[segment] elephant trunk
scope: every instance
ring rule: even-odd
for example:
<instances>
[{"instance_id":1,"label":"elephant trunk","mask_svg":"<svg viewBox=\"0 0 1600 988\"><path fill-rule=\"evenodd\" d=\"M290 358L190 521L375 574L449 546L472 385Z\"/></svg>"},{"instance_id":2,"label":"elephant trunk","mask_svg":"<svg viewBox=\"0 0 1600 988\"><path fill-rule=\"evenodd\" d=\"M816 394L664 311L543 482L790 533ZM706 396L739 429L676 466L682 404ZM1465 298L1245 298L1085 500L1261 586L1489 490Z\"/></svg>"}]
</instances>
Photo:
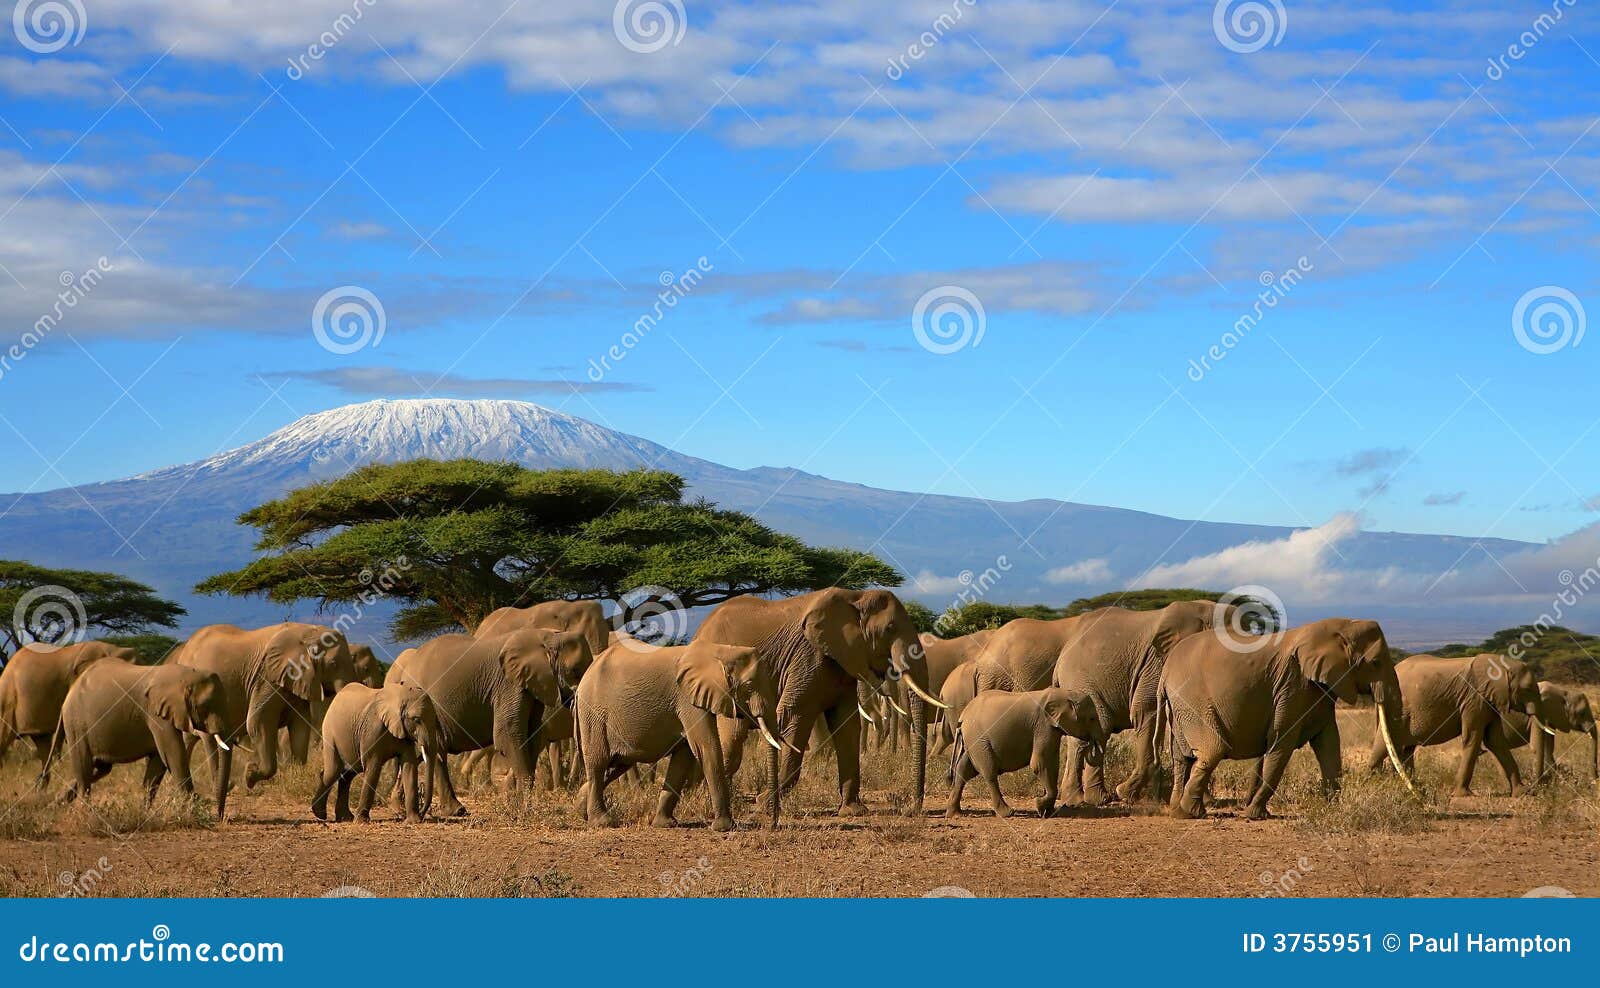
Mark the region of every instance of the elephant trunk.
<instances>
[{"instance_id":1,"label":"elephant trunk","mask_svg":"<svg viewBox=\"0 0 1600 988\"><path fill-rule=\"evenodd\" d=\"M1377 715L1378 728L1389 756L1399 776L1413 795L1421 795L1406 766L1392 735L1390 713L1400 714L1401 696L1396 678L1391 670L1373 684L1373 694Z\"/></svg>"},{"instance_id":2,"label":"elephant trunk","mask_svg":"<svg viewBox=\"0 0 1600 988\"><path fill-rule=\"evenodd\" d=\"M919 696L913 695L910 699L912 706L912 742L915 777L914 795L910 811L915 814L921 813L926 790L927 726L927 713L930 706Z\"/></svg>"},{"instance_id":3,"label":"elephant trunk","mask_svg":"<svg viewBox=\"0 0 1600 988\"><path fill-rule=\"evenodd\" d=\"M766 766L768 797L768 809L772 826L775 830L779 824L780 802L779 775L779 756L780 752L777 747L769 745L766 749Z\"/></svg>"}]
</instances>

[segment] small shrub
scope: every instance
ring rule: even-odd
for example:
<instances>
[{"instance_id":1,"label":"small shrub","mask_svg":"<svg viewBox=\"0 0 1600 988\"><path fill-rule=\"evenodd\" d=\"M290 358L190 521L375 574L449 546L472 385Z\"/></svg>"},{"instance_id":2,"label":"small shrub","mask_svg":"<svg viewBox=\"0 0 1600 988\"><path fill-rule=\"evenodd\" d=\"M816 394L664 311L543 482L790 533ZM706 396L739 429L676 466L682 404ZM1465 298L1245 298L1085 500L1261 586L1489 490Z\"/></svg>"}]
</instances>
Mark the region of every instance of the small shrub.
<instances>
[{"instance_id":1,"label":"small shrub","mask_svg":"<svg viewBox=\"0 0 1600 988\"><path fill-rule=\"evenodd\" d=\"M39 791L29 791L19 796L0 812L0 839L35 840L46 838L53 833L57 810L50 797Z\"/></svg>"},{"instance_id":2,"label":"small shrub","mask_svg":"<svg viewBox=\"0 0 1600 988\"><path fill-rule=\"evenodd\" d=\"M1330 799L1321 794L1320 784L1308 780L1298 785L1295 800L1301 812L1296 824L1298 829L1318 835L1378 833L1395 834L1416 834L1430 829L1432 824L1432 800L1425 788L1421 799L1411 793L1397 777L1386 775L1354 775L1346 777L1341 791Z\"/></svg>"}]
</instances>

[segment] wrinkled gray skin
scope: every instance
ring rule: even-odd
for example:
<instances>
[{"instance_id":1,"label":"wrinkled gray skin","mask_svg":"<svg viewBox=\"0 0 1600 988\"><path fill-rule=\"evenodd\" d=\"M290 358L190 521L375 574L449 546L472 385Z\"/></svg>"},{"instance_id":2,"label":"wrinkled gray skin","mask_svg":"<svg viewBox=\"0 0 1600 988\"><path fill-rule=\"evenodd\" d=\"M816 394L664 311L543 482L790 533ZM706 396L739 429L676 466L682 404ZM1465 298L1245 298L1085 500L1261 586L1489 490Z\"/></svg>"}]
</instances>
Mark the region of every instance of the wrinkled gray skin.
<instances>
[{"instance_id":1,"label":"wrinkled gray skin","mask_svg":"<svg viewBox=\"0 0 1600 988\"><path fill-rule=\"evenodd\" d=\"M541 628L578 632L584 635L594 656L599 656L611 643L612 628L600 602L592 600L569 601L559 600L536 604L526 608L504 607L490 613L473 632L475 638L493 637L524 628Z\"/></svg>"},{"instance_id":2,"label":"wrinkled gray skin","mask_svg":"<svg viewBox=\"0 0 1600 988\"><path fill-rule=\"evenodd\" d=\"M137 657L134 650L96 640L57 647L30 645L19 650L0 672L0 759L4 758L11 745L20 737L31 741L40 764L37 784L41 787L48 783L54 748L53 742L60 720L62 706L72 683L97 660L108 658L133 663Z\"/></svg>"},{"instance_id":3,"label":"wrinkled gray skin","mask_svg":"<svg viewBox=\"0 0 1600 988\"><path fill-rule=\"evenodd\" d=\"M1058 620L1016 619L994 632L981 655L1009 670L1018 691L1057 686L1091 695L1109 731L1133 730L1134 768L1116 792L1122 799L1138 799L1153 786L1155 766L1156 693L1163 662L1174 644L1230 618L1235 609L1208 601L1184 601L1157 610L1139 611L1109 606ZM1109 800L1100 766L1085 763L1082 745L1068 738L1064 802L1097 805Z\"/></svg>"},{"instance_id":4,"label":"wrinkled gray skin","mask_svg":"<svg viewBox=\"0 0 1600 988\"><path fill-rule=\"evenodd\" d=\"M562 765L562 744L574 738L574 720L570 710L563 706L545 713L542 735L546 757L545 786L546 790L555 790L568 784ZM494 748L487 748L465 754L458 773L470 784L475 775L481 773L487 782L493 782L493 770ZM581 766L574 758L571 773L574 785L581 772Z\"/></svg>"},{"instance_id":5,"label":"wrinkled gray skin","mask_svg":"<svg viewBox=\"0 0 1600 988\"><path fill-rule=\"evenodd\" d=\"M1542 680L1538 685L1540 693L1538 716L1531 720L1523 712L1508 711L1503 716L1513 748L1523 747L1531 734L1535 753L1535 781L1547 782L1555 765L1553 732L1586 734L1590 740L1590 751L1587 760L1590 779L1600 779L1600 731L1587 695L1576 689L1568 690Z\"/></svg>"},{"instance_id":6,"label":"wrinkled gray skin","mask_svg":"<svg viewBox=\"0 0 1600 988\"><path fill-rule=\"evenodd\" d=\"M298 730L308 730L314 701L352 681L355 675L348 644L341 633L325 626L288 622L249 630L230 625L213 625L202 628L168 655L162 664L187 666L216 674L223 686L227 727L222 736L231 745L248 738L251 762L245 778L248 788L273 777L277 769L277 743L280 729L293 725ZM232 755L208 738L203 741L214 777L226 779L230 776Z\"/></svg>"},{"instance_id":7,"label":"wrinkled gray skin","mask_svg":"<svg viewBox=\"0 0 1600 988\"><path fill-rule=\"evenodd\" d=\"M1400 714L1400 689L1385 638L1377 623L1336 618L1319 621L1264 638L1253 650L1241 652L1237 641L1216 634L1192 635L1177 643L1167 656L1160 684L1161 724L1169 731L1177 773L1170 808L1173 817L1194 818L1206 815L1204 801L1212 774L1221 760L1262 760L1260 780L1248 801L1245 817L1258 820L1268 815L1267 806L1295 749L1309 744L1315 753L1327 793L1337 791L1343 766L1334 699L1354 703L1361 694L1371 694L1391 725Z\"/></svg>"},{"instance_id":8,"label":"wrinkled gray skin","mask_svg":"<svg viewBox=\"0 0 1600 988\"><path fill-rule=\"evenodd\" d=\"M446 816L466 815L450 779L446 756L493 746L510 766L514 783L531 785L535 761L547 713L569 702L594 658L584 635L545 629L524 629L484 639L463 635L443 635L401 655L389 671L387 682L417 685L432 699L442 728L443 744L439 757L432 759L435 788L441 799L440 813Z\"/></svg>"},{"instance_id":9,"label":"wrinkled gray skin","mask_svg":"<svg viewBox=\"0 0 1600 988\"><path fill-rule=\"evenodd\" d=\"M906 814L921 814L925 792L927 666L914 624L897 596L885 590L856 591L833 588L777 600L742 595L719 605L699 628L696 641L758 648L778 686L778 734L784 741L781 789L788 790L798 781L805 748L820 717L835 746L841 816L867 813L859 797L861 728L857 706L857 681L879 689L886 677L899 676L916 695L911 697L914 786ZM725 759L731 774L738 771L747 731L737 720L722 720ZM779 793L768 796L770 814L776 818Z\"/></svg>"},{"instance_id":10,"label":"wrinkled gray skin","mask_svg":"<svg viewBox=\"0 0 1600 988\"><path fill-rule=\"evenodd\" d=\"M183 793L194 792L185 735L197 731L214 737L227 728L224 687L214 674L177 666L136 666L113 658L95 662L74 682L62 707L60 740L74 779L64 798L87 797L93 782L105 776L115 764L145 760L144 786L148 800L153 800L163 777L170 772ZM225 815L226 780L219 777L215 789L218 819Z\"/></svg>"},{"instance_id":11,"label":"wrinkled gray skin","mask_svg":"<svg viewBox=\"0 0 1600 988\"><path fill-rule=\"evenodd\" d=\"M1052 815L1058 798L1059 756L1062 737L1073 737L1085 742L1085 757L1097 763L1102 761L1108 735L1092 699L1084 693L1056 688L1028 692L982 691L966 706L958 722L950 772L952 786L946 817L958 817L964 788L973 777L982 777L991 792L995 816L1008 817L1014 812L1004 799L998 782L1001 775L1027 767L1044 782L1045 792L1035 803L1040 817Z\"/></svg>"},{"instance_id":12,"label":"wrinkled gray skin","mask_svg":"<svg viewBox=\"0 0 1600 988\"><path fill-rule=\"evenodd\" d=\"M286 729L288 737L288 759L291 764L305 764L309 756L309 743L315 728L322 724L335 691L325 689L322 696L313 698L309 705L309 718L289 717ZM350 681L378 688L383 685L386 669L369 645L349 645L354 677Z\"/></svg>"},{"instance_id":13,"label":"wrinkled gray skin","mask_svg":"<svg viewBox=\"0 0 1600 988\"><path fill-rule=\"evenodd\" d=\"M310 807L318 820L326 820L327 796L337 787L335 822L355 819L366 823L382 769L391 761L397 761L407 822L419 822L431 801L431 772L419 805L417 787L418 763L426 764L429 753L443 751L442 731L432 702L422 689L399 682L376 688L358 682L345 686L330 704L322 725L322 781ZM349 807L349 789L358 771L363 774L363 784L354 816Z\"/></svg>"},{"instance_id":14,"label":"wrinkled gray skin","mask_svg":"<svg viewBox=\"0 0 1600 988\"><path fill-rule=\"evenodd\" d=\"M923 646L928 670L929 692L938 697L951 673L962 664L979 656L994 630L985 630L947 640L926 632L918 636ZM949 745L952 732L946 725L953 725L955 720L947 711L935 709L932 717L935 742L934 753L942 752Z\"/></svg>"},{"instance_id":15,"label":"wrinkled gray skin","mask_svg":"<svg viewBox=\"0 0 1600 988\"><path fill-rule=\"evenodd\" d=\"M776 704L776 686L755 648L695 642L687 646L657 648L637 643L616 644L601 655L578 688L575 709L578 757L582 760L586 780L577 797L588 821L594 825L612 823L605 802L605 788L634 764L652 764L666 756L669 761L652 826L670 827L682 792L700 775L706 780L711 796L714 831L732 831L730 780L723 761L717 717L736 718L751 725L770 720ZM777 783L774 771L767 785Z\"/></svg>"},{"instance_id":16,"label":"wrinkled gray skin","mask_svg":"<svg viewBox=\"0 0 1600 988\"><path fill-rule=\"evenodd\" d=\"M1479 752L1486 746L1500 764L1512 795L1519 795L1525 788L1511 748L1528 744L1526 718L1539 715L1540 687L1532 670L1520 661L1488 653L1467 657L1443 658L1430 655L1412 655L1395 665L1403 708L1397 720L1392 718L1390 730L1400 756L1410 769L1416 748L1462 739L1455 795L1468 796ZM1369 758L1368 769L1378 770L1389 756L1379 737ZM1508 723L1509 716L1521 713L1523 721L1515 726Z\"/></svg>"},{"instance_id":17,"label":"wrinkled gray skin","mask_svg":"<svg viewBox=\"0 0 1600 988\"><path fill-rule=\"evenodd\" d=\"M943 681L938 698L948 707L942 713L942 732L946 737L946 743L953 741L956 727L965 709L979 693L987 690L1016 691L1016 685L1009 672L1002 666L991 660L978 658L964 662L955 668Z\"/></svg>"}]
</instances>

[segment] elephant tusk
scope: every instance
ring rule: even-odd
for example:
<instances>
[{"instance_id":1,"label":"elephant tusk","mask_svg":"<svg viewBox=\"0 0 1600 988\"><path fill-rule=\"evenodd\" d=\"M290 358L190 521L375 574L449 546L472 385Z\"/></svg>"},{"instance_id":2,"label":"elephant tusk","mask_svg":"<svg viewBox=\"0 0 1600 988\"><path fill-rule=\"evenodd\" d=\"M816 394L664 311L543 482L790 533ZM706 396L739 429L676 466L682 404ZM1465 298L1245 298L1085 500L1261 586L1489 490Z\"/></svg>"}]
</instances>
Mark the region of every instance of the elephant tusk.
<instances>
[{"instance_id":1,"label":"elephant tusk","mask_svg":"<svg viewBox=\"0 0 1600 988\"><path fill-rule=\"evenodd\" d=\"M892 708L903 717L909 718L910 714L902 708L891 698L885 695L885 699L888 704Z\"/></svg>"},{"instance_id":2,"label":"elephant tusk","mask_svg":"<svg viewBox=\"0 0 1600 988\"><path fill-rule=\"evenodd\" d=\"M758 719L757 722L759 730L763 737L772 748L781 751L782 747L776 738L770 732L765 723L764 719Z\"/></svg>"},{"instance_id":3,"label":"elephant tusk","mask_svg":"<svg viewBox=\"0 0 1600 988\"><path fill-rule=\"evenodd\" d=\"M1548 736L1556 737L1556 732L1545 725L1541 722L1536 722L1542 731L1543 730Z\"/></svg>"},{"instance_id":4,"label":"elephant tusk","mask_svg":"<svg viewBox=\"0 0 1600 988\"><path fill-rule=\"evenodd\" d=\"M1383 703L1376 704L1378 725L1387 751L1397 773L1412 794L1422 798L1414 782L1406 768L1397 748L1392 739Z\"/></svg>"},{"instance_id":5,"label":"elephant tusk","mask_svg":"<svg viewBox=\"0 0 1600 988\"><path fill-rule=\"evenodd\" d=\"M858 701L857 705L859 714L867 723L876 724L875 720L864 708Z\"/></svg>"},{"instance_id":6,"label":"elephant tusk","mask_svg":"<svg viewBox=\"0 0 1600 988\"><path fill-rule=\"evenodd\" d=\"M949 709L948 705L937 700L916 684L912 677L906 676L905 681L909 689L925 702L937 709L944 710Z\"/></svg>"},{"instance_id":7,"label":"elephant tusk","mask_svg":"<svg viewBox=\"0 0 1600 988\"><path fill-rule=\"evenodd\" d=\"M213 735L213 737L218 746L224 751L230 751L232 750L229 744L219 735Z\"/></svg>"},{"instance_id":8,"label":"elephant tusk","mask_svg":"<svg viewBox=\"0 0 1600 988\"><path fill-rule=\"evenodd\" d=\"M419 744L418 747L422 764L427 764L428 758L426 747Z\"/></svg>"}]
</instances>

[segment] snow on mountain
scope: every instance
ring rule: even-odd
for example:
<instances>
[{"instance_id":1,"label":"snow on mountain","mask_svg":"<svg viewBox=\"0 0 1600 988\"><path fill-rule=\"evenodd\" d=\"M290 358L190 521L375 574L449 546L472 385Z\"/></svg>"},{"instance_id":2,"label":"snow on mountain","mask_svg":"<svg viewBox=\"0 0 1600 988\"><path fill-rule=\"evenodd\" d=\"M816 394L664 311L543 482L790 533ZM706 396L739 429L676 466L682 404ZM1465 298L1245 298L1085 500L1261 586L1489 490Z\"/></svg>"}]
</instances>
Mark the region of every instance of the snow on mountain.
<instances>
[{"instance_id":1,"label":"snow on mountain","mask_svg":"<svg viewBox=\"0 0 1600 988\"><path fill-rule=\"evenodd\" d=\"M239 512L306 483L335 477L361 465L423 457L510 460L532 467L666 468L685 477L692 493L756 515L765 523L814 543L858 547L878 553L912 578L905 592L943 606L1004 556L1004 578L989 594L997 600L1058 602L1120 586L1159 564L1178 564L1250 542L1270 545L1295 533L1282 527L1179 520L1130 510L1041 499L1013 502L881 490L784 468L735 469L680 453L664 446L530 403L510 400L405 399L368 401L309 415L256 441L193 463L166 467L116 481L11 497L0 524L4 555L50 565L116 570L144 580L190 607L189 627L223 620L245 623L282 619L284 609L254 601L193 597L189 591L198 580L249 561L254 532L234 523ZM1339 543L1339 565L1366 573L1445 572L1479 544L1498 555L1527 548L1523 542L1352 531Z\"/></svg>"}]
</instances>

